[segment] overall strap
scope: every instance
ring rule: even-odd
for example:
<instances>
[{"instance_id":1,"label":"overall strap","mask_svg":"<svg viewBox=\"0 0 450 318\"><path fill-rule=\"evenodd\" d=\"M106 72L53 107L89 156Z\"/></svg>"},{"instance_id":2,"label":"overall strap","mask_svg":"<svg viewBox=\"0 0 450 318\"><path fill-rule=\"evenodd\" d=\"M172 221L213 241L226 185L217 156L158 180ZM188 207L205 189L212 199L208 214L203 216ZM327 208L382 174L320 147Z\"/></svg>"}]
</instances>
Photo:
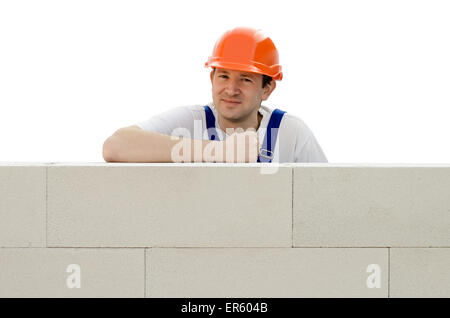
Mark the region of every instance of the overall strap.
<instances>
[{"instance_id":1,"label":"overall strap","mask_svg":"<svg viewBox=\"0 0 450 318\"><path fill-rule=\"evenodd\" d=\"M217 133L215 123L215 118L213 113L211 109L207 104L206 106L204 106L206 118L206 124L209 137L210 140L220 140L220 139Z\"/></svg>"},{"instance_id":2,"label":"overall strap","mask_svg":"<svg viewBox=\"0 0 450 318\"><path fill-rule=\"evenodd\" d=\"M271 115L267 128L266 133L262 147L259 150L259 154L257 162L271 162L273 158L273 153L272 149L274 149L276 143L278 132L279 127L283 116L286 112L278 109L274 109ZM215 118L213 113L210 107L207 105L204 106L206 119L206 124L209 137L210 140L220 140L216 130L215 123Z\"/></svg>"},{"instance_id":3,"label":"overall strap","mask_svg":"<svg viewBox=\"0 0 450 318\"><path fill-rule=\"evenodd\" d=\"M264 140L263 144L260 150L257 162L271 162L273 158L273 154L274 154L272 149L275 149L276 139L277 141L278 130L283 116L286 112L278 109L274 109L271 115L271 117L267 126L266 134Z\"/></svg>"}]
</instances>

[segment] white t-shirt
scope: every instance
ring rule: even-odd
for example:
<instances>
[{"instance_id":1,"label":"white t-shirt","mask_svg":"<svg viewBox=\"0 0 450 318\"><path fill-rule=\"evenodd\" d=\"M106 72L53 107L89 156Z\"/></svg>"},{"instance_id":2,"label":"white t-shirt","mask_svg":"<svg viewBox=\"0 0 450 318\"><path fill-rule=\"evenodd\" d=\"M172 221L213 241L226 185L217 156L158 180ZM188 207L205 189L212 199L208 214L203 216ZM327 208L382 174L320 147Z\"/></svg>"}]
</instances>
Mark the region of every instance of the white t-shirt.
<instances>
[{"instance_id":1,"label":"white t-shirt","mask_svg":"<svg viewBox=\"0 0 450 318\"><path fill-rule=\"evenodd\" d=\"M328 162L326 157L310 129L307 126L300 118L286 112L283 116L281 121L276 143L272 162L277 162L281 163L290 162ZM194 105L192 106L184 106L173 108L158 115L152 117L148 120L136 123L142 129L156 132L167 135L180 136L188 137L194 139L210 140L207 130L204 105ZM263 105L260 106L259 112L263 117L257 132L260 143L262 146L268 123L273 109ZM215 122L216 130L220 140L224 140L225 132L223 132L218 124L218 114L212 102L207 105L211 108L215 117ZM178 133L180 128L184 128L184 134Z\"/></svg>"}]
</instances>

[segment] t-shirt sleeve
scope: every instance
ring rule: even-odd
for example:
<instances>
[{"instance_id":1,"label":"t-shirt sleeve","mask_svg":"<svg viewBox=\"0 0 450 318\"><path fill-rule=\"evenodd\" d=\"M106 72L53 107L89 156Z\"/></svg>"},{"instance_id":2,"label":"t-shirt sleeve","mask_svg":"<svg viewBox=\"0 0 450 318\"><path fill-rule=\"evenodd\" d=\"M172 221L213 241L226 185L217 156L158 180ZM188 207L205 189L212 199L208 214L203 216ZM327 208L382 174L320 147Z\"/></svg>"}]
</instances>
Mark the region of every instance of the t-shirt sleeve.
<instances>
[{"instance_id":1,"label":"t-shirt sleeve","mask_svg":"<svg viewBox=\"0 0 450 318\"><path fill-rule=\"evenodd\" d=\"M144 121L136 123L136 125L143 129L156 132L167 135L172 135L173 131L178 128L182 128L191 129L194 124L194 119L191 110L187 107L177 107L164 112L154 116Z\"/></svg>"},{"instance_id":2,"label":"t-shirt sleeve","mask_svg":"<svg viewBox=\"0 0 450 318\"><path fill-rule=\"evenodd\" d=\"M306 140L302 147L296 150L295 158L295 162L302 162L307 163L318 162L327 163L328 161L323 151L313 134L311 133Z\"/></svg>"}]
</instances>

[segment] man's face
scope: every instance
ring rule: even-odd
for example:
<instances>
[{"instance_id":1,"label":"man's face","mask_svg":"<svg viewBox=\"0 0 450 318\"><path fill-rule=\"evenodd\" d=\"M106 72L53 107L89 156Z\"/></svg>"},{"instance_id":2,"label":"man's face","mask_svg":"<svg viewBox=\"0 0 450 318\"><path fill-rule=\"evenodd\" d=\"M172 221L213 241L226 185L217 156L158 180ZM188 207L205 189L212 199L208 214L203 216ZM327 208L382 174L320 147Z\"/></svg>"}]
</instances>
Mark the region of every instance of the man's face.
<instances>
[{"instance_id":1,"label":"man's face","mask_svg":"<svg viewBox=\"0 0 450 318\"><path fill-rule=\"evenodd\" d=\"M216 68L215 72L211 71L211 77L213 101L216 109L221 116L228 120L236 123L247 120L252 114L256 115L262 101L267 99L275 87L275 81L271 81L265 88L262 88L262 75L260 74L232 70Z\"/></svg>"}]
</instances>

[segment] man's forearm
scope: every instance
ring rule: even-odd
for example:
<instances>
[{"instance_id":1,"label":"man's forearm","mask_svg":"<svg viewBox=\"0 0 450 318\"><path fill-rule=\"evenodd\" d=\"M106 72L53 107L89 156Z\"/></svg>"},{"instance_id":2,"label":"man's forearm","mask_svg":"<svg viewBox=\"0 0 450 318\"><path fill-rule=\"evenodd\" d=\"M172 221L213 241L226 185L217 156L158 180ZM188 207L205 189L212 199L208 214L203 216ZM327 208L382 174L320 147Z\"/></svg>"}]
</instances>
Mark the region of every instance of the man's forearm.
<instances>
[{"instance_id":1,"label":"man's forearm","mask_svg":"<svg viewBox=\"0 0 450 318\"><path fill-rule=\"evenodd\" d=\"M126 127L128 128L121 128L105 141L103 148L103 154L105 161L110 162L223 162L223 143L219 141L200 140L196 140L185 138L175 138L167 135L145 130Z\"/></svg>"}]
</instances>

